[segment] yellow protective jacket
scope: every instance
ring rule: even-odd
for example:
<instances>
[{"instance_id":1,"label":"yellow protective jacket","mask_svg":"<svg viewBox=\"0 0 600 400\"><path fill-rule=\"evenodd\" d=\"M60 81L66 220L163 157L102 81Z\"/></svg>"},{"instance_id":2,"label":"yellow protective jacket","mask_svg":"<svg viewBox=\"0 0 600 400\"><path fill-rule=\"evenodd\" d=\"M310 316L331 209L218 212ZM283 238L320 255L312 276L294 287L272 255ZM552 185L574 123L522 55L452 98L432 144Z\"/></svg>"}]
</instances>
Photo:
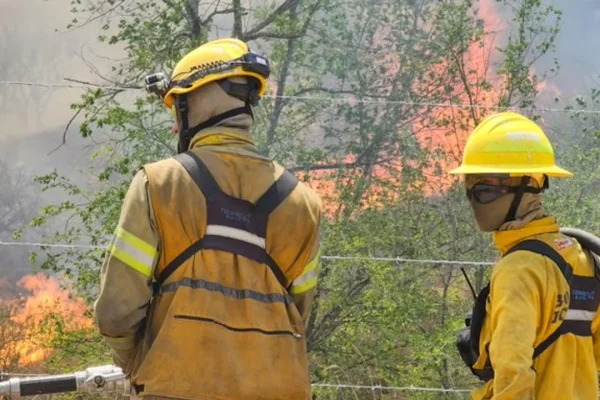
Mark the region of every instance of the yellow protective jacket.
<instances>
[{"instance_id":1,"label":"yellow protective jacket","mask_svg":"<svg viewBox=\"0 0 600 400\"><path fill-rule=\"evenodd\" d=\"M593 312L574 318L591 320L591 336L577 336L571 333L563 334L534 360L534 349L558 328L569 310L570 286L556 264L546 257L527 251L520 251L508 254L500 260L493 270L490 283L490 294L486 306L486 314L479 343L480 355L474 367L480 370L490 361L495 374L493 379L472 394L472 399L515 400L589 400L598 398L598 383L597 372L600 359L600 316ZM594 265L588 250L583 250L576 240L561 234L553 218L548 217L531 222L521 229L495 232L494 241L500 252L504 253L517 244L527 239L536 239L544 242L556 249L573 269L574 276L594 277Z\"/></svg>"},{"instance_id":2,"label":"yellow protective jacket","mask_svg":"<svg viewBox=\"0 0 600 400\"><path fill-rule=\"evenodd\" d=\"M140 395L191 399L310 399L311 395L305 331L319 271L319 230L322 206L317 194L300 182L288 188L288 193L269 215L251 214L252 205L271 187L281 190L282 186L273 185L284 173L283 166L259 156L249 136L242 131L223 127L203 130L194 137L190 148L209 172L200 181L207 182L212 178L222 192L219 196L205 195L185 168L173 158L146 165L134 179L124 201L120 221L101 273L101 293L95 304L96 318L100 331L113 349L115 363L125 369ZM204 243L187 254L188 258L169 274L160 286L152 286L183 252L195 243ZM283 286L268 264L274 264L282 271ZM269 261L256 256L262 248ZM243 227L257 229L246 233Z\"/></svg>"}]
</instances>

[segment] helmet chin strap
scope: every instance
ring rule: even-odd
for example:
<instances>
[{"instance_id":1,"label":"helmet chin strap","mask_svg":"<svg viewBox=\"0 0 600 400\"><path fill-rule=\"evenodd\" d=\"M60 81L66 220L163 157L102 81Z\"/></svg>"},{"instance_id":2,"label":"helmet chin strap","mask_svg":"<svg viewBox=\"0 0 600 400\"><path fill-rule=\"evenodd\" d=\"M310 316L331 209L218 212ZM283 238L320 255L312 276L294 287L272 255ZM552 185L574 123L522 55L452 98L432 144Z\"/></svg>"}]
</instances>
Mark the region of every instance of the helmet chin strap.
<instances>
[{"instance_id":1,"label":"helmet chin strap","mask_svg":"<svg viewBox=\"0 0 600 400\"><path fill-rule=\"evenodd\" d=\"M526 188L530 180L530 176L523 176L520 184L516 192L506 217L504 223L515 220L518 207L519 206Z\"/></svg>"},{"instance_id":2,"label":"helmet chin strap","mask_svg":"<svg viewBox=\"0 0 600 400\"><path fill-rule=\"evenodd\" d=\"M180 154L184 152L188 149L191 138L189 138L188 127L188 103L186 93L175 97L176 107L177 119L180 123L179 131L178 152Z\"/></svg>"},{"instance_id":3,"label":"helmet chin strap","mask_svg":"<svg viewBox=\"0 0 600 400\"><path fill-rule=\"evenodd\" d=\"M520 184L516 192L512 202L505 219L504 223L516 220L516 214L525 192L532 193L540 193L549 187L548 177L544 175L544 183L542 188L538 189L528 188L528 185L531 180L531 176L523 176Z\"/></svg>"},{"instance_id":4,"label":"helmet chin strap","mask_svg":"<svg viewBox=\"0 0 600 400\"><path fill-rule=\"evenodd\" d=\"M214 116L203 122L193 127L189 127L188 113L189 111L187 94L183 94L176 97L176 106L177 118L181 125L178 144L178 153L180 154L188 150L192 139L195 134L202 130L213 126L226 119L243 114L248 114L253 118L252 108L248 102L242 107L236 108Z\"/></svg>"}]
</instances>

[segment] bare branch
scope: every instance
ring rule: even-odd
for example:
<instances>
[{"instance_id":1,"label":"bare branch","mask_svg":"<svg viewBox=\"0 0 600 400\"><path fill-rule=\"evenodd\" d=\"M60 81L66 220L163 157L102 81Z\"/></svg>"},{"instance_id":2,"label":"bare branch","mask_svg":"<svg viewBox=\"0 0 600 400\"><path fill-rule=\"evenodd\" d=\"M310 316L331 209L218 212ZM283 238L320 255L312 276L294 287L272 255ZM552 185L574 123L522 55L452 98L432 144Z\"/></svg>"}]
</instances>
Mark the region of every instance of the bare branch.
<instances>
[{"instance_id":1,"label":"bare branch","mask_svg":"<svg viewBox=\"0 0 600 400\"><path fill-rule=\"evenodd\" d=\"M311 9L299 32L292 34L286 34L271 32L248 32L243 36L245 41L255 40L259 38L280 39L284 39L291 40L298 39L306 35L311 22L314 15L319 8L321 1L315 3ZM292 6L295 10L296 5Z\"/></svg>"},{"instance_id":2,"label":"bare branch","mask_svg":"<svg viewBox=\"0 0 600 400\"><path fill-rule=\"evenodd\" d=\"M83 108L80 108L72 117L67 124L63 132L62 140L61 144L46 154L50 155L54 153L58 150L64 145L66 144L66 141L67 133L70 127L76 118L83 110Z\"/></svg>"},{"instance_id":3,"label":"bare branch","mask_svg":"<svg viewBox=\"0 0 600 400\"><path fill-rule=\"evenodd\" d=\"M83 51L84 45L82 45L80 49L80 53L79 56L82 61L88 66L93 73L101 79L107 82L112 82L111 80L103 76L98 69L93 63L86 59L83 53Z\"/></svg>"},{"instance_id":4,"label":"bare branch","mask_svg":"<svg viewBox=\"0 0 600 400\"><path fill-rule=\"evenodd\" d=\"M203 25L205 25L209 23L212 19L213 17L217 15L230 14L235 12L235 9L231 8L227 8L227 9L220 10L216 10L207 16L202 22Z\"/></svg>"},{"instance_id":5,"label":"bare branch","mask_svg":"<svg viewBox=\"0 0 600 400\"><path fill-rule=\"evenodd\" d=\"M261 22L257 25L249 30L242 36L244 41L250 41L252 37L260 37L256 35L260 32L260 31L274 22L276 18L282 14L298 4L300 0L286 0L267 17Z\"/></svg>"},{"instance_id":6,"label":"bare branch","mask_svg":"<svg viewBox=\"0 0 600 400\"><path fill-rule=\"evenodd\" d=\"M71 27L70 30L75 30L86 26L92 23L97 20L101 19L106 16L120 7L124 4L126 0L120 0L122 1L116 3L113 7L108 8L107 10L98 12L95 16L93 11L90 15L85 22L82 23Z\"/></svg>"},{"instance_id":7,"label":"bare branch","mask_svg":"<svg viewBox=\"0 0 600 400\"><path fill-rule=\"evenodd\" d=\"M143 89L143 87L138 85L123 85L116 82L110 82L114 84L119 85L119 87L110 87L87 81L80 80L72 78L64 78L64 80L71 82L77 83L107 90L120 91L120 92L124 91L128 89Z\"/></svg>"},{"instance_id":8,"label":"bare branch","mask_svg":"<svg viewBox=\"0 0 600 400\"><path fill-rule=\"evenodd\" d=\"M291 40L300 38L304 35L302 33L288 34L273 32L259 32L254 34L247 34L243 35L243 40L248 42L259 39L270 39Z\"/></svg>"}]
</instances>

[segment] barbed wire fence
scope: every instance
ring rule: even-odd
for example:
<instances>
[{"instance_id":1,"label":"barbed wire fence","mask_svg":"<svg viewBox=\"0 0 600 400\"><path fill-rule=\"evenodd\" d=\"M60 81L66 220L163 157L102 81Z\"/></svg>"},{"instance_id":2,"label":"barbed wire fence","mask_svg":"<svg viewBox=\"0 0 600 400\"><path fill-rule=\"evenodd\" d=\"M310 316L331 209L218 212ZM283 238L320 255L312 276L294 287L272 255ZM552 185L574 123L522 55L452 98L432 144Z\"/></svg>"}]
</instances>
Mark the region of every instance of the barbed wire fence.
<instances>
[{"instance_id":1,"label":"barbed wire fence","mask_svg":"<svg viewBox=\"0 0 600 400\"><path fill-rule=\"evenodd\" d=\"M370 96L366 96L362 98L357 98L353 96L317 96L295 95L271 95L267 94L262 97L273 99L293 100L304 101L339 102L354 104L355 103L385 105L399 105L419 107L448 108L481 109L495 111L511 110L516 111L534 111L552 113L585 114L591 114L596 115L600 114L600 110L579 108L567 108L533 107L499 106L492 106L484 104L448 103L422 102L395 100L390 100L383 98L375 98ZM0 85L5 86L25 86L45 88L64 89L90 89L94 88L117 91L138 90L143 90L143 88L138 86L107 86L99 84L87 83L82 84L64 83L51 83L24 81L0 81Z\"/></svg>"},{"instance_id":2,"label":"barbed wire fence","mask_svg":"<svg viewBox=\"0 0 600 400\"><path fill-rule=\"evenodd\" d=\"M418 259L398 257L355 256L331 255L323 255L320 259L329 260L366 261L381 262L413 263L418 264L438 264L464 266L477 267L485 267L495 265L490 261L447 260L443 259ZM11 246L32 247L66 249L90 249L106 250L108 245L65 244L63 243L52 243L17 241L0 241L0 246Z\"/></svg>"}]
</instances>

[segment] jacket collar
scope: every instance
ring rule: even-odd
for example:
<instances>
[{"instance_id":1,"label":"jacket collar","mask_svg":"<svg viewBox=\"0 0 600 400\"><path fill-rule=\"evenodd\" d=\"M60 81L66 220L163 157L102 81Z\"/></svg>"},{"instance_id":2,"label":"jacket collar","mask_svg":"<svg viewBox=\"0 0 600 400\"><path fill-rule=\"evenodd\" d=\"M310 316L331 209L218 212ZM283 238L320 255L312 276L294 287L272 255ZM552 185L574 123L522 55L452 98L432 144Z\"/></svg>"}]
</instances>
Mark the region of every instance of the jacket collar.
<instances>
[{"instance_id":1,"label":"jacket collar","mask_svg":"<svg viewBox=\"0 0 600 400\"><path fill-rule=\"evenodd\" d=\"M269 159L260 154L251 137L245 130L241 129L233 128L222 126L217 126L202 130L194 136L190 144L190 149L199 148L218 152L233 153L256 158L268 160Z\"/></svg>"},{"instance_id":2,"label":"jacket collar","mask_svg":"<svg viewBox=\"0 0 600 400\"><path fill-rule=\"evenodd\" d=\"M496 231L493 236L494 243L502 255L503 254L518 243L524 240L537 235L547 233L555 233L559 232L559 228L554 217L546 217L540 219L534 220L528 223L524 226L518 229L501 231Z\"/></svg>"}]
</instances>

